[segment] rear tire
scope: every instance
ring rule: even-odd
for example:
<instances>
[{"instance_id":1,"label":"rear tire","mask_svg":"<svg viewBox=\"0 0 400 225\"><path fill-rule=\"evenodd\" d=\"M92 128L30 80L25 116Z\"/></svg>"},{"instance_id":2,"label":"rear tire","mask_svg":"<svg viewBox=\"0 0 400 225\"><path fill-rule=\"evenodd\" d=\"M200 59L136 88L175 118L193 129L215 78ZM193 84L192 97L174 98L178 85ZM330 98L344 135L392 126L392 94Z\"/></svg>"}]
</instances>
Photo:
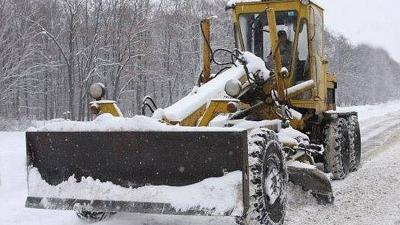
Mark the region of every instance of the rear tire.
<instances>
[{"instance_id":1,"label":"rear tire","mask_svg":"<svg viewBox=\"0 0 400 225\"><path fill-rule=\"evenodd\" d=\"M350 172L352 172L356 171L360 167L361 161L361 140L360 129L358 119L358 117L354 115L349 117L348 122L349 141L350 161Z\"/></svg>"},{"instance_id":2,"label":"rear tire","mask_svg":"<svg viewBox=\"0 0 400 225\"><path fill-rule=\"evenodd\" d=\"M249 135L249 180L249 209L246 215L246 224L251 225L279 225L283 224L286 211L287 197L287 189L288 177L287 170L281 144L273 131L265 129L255 129Z\"/></svg>"},{"instance_id":3,"label":"rear tire","mask_svg":"<svg viewBox=\"0 0 400 225\"><path fill-rule=\"evenodd\" d=\"M114 212L100 212L82 211L76 211L76 216L77 214L78 218L84 221L89 223L93 223L101 221L106 219L115 214Z\"/></svg>"},{"instance_id":4,"label":"rear tire","mask_svg":"<svg viewBox=\"0 0 400 225\"><path fill-rule=\"evenodd\" d=\"M324 130L324 134L325 138L324 143L324 164L326 172L332 173L333 179L338 180L344 179L348 174L350 170L350 163L349 140L348 131L347 124L348 124L346 120L342 118L337 118L327 124Z\"/></svg>"}]
</instances>

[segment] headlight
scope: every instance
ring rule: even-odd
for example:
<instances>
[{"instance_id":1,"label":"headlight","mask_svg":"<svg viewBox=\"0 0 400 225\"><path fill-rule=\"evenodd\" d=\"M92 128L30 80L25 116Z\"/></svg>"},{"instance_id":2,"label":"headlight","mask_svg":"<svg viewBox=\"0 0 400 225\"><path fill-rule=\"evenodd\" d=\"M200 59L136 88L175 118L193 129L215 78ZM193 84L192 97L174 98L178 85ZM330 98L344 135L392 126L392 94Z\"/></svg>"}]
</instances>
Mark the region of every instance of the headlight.
<instances>
[{"instance_id":1,"label":"headlight","mask_svg":"<svg viewBox=\"0 0 400 225\"><path fill-rule=\"evenodd\" d=\"M242 89L242 86L240 81L236 79L231 79L233 80L229 80L225 85L225 92L230 96L236 98L240 93Z\"/></svg>"},{"instance_id":2,"label":"headlight","mask_svg":"<svg viewBox=\"0 0 400 225\"><path fill-rule=\"evenodd\" d=\"M303 5L306 5L310 4L310 0L300 0Z\"/></svg>"},{"instance_id":3,"label":"headlight","mask_svg":"<svg viewBox=\"0 0 400 225\"><path fill-rule=\"evenodd\" d=\"M228 112L233 113L237 112L239 107L239 106L238 102L232 102L234 101L230 102L227 104L227 108Z\"/></svg>"},{"instance_id":4,"label":"headlight","mask_svg":"<svg viewBox=\"0 0 400 225\"><path fill-rule=\"evenodd\" d=\"M100 83L95 83L91 85L89 89L89 93L91 97L97 100L100 100L103 96L104 98L106 90L104 84Z\"/></svg>"}]
</instances>

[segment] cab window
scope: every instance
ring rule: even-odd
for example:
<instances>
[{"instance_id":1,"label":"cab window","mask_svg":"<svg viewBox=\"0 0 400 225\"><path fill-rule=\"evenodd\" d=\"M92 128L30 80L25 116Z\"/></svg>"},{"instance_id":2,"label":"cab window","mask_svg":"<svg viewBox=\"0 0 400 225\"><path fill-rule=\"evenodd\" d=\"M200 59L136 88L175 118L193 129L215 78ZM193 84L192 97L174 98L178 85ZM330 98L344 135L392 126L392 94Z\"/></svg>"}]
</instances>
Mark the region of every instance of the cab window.
<instances>
[{"instance_id":1,"label":"cab window","mask_svg":"<svg viewBox=\"0 0 400 225\"><path fill-rule=\"evenodd\" d=\"M295 63L296 69L295 74L294 79L295 77L295 83L300 83L298 82L309 80L310 78L309 54L308 35L308 28L307 21L306 19L302 19L300 23L299 30L299 35L297 47L298 55L296 65Z\"/></svg>"},{"instance_id":2,"label":"cab window","mask_svg":"<svg viewBox=\"0 0 400 225\"><path fill-rule=\"evenodd\" d=\"M242 37L244 45L244 50L252 52L264 60L268 69L272 70L274 67L272 53L269 27L266 12L256 14L242 14L239 19ZM297 25L297 11L278 11L275 12L278 35L280 42L279 47L282 59L282 65L286 67L290 70L292 60L293 44L295 36L295 28Z\"/></svg>"}]
</instances>

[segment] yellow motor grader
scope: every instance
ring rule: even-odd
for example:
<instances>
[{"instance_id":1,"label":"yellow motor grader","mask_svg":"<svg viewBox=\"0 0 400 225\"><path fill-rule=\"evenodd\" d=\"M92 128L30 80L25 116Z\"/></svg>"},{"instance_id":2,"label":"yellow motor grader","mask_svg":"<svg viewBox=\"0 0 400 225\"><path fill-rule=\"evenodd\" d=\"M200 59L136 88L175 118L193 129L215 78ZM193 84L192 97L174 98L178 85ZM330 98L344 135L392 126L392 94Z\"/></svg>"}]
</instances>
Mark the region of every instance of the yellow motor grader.
<instances>
[{"instance_id":1,"label":"yellow motor grader","mask_svg":"<svg viewBox=\"0 0 400 225\"><path fill-rule=\"evenodd\" d=\"M323 30L323 9L308 0L276 0L272 1L242 2L229 1L227 7L232 13L236 50L212 49L210 37L210 19L202 20L201 29L204 38L203 55L203 70L199 80L199 86L188 95L167 108L157 110L151 98L145 97L142 110L149 109L153 112L153 117L165 125L198 128L185 131L167 131L31 132L26 132L28 163L28 171L34 167L48 185L58 186L74 175L79 180L88 177L132 189L150 185L187 186L211 177L221 177L232 171L241 171L240 203L241 207L239 214L232 209L222 213L216 212L215 208L194 207L183 209L176 209L168 202L145 201L104 199L93 199L79 195L58 192L61 197L28 193L26 206L31 208L77 210L78 216L85 219L99 220L115 212L127 212L184 215L212 215L235 216L238 224L260 225L283 224L287 200L287 182L291 181L309 191L321 202L333 202L331 179L344 179L348 173L360 167L361 147L357 112L337 112L335 102L336 77L326 72L327 61L324 55ZM102 84L93 84L90 89L90 95L95 99L89 107L92 112L99 115L109 113L116 117L123 116L115 102L103 99L106 90ZM229 67L211 75L211 63ZM227 63L216 60L218 54L227 54ZM34 187L33 181L28 179L28 190ZM219 128L210 132L207 127Z\"/></svg>"}]
</instances>

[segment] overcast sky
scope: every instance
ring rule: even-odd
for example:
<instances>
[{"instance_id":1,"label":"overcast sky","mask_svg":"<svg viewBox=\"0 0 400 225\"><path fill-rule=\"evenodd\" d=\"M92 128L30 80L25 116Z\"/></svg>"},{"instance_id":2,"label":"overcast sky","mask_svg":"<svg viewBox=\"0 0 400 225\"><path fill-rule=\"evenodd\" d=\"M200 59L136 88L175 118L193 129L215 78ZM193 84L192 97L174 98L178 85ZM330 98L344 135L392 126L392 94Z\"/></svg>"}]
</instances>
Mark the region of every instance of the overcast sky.
<instances>
[{"instance_id":1,"label":"overcast sky","mask_svg":"<svg viewBox=\"0 0 400 225\"><path fill-rule=\"evenodd\" d=\"M362 43L367 43L377 47L382 47L387 50L392 57L400 63L400 0L334 0L313 0L325 9L325 24L329 29L342 34L355 44Z\"/></svg>"}]
</instances>

